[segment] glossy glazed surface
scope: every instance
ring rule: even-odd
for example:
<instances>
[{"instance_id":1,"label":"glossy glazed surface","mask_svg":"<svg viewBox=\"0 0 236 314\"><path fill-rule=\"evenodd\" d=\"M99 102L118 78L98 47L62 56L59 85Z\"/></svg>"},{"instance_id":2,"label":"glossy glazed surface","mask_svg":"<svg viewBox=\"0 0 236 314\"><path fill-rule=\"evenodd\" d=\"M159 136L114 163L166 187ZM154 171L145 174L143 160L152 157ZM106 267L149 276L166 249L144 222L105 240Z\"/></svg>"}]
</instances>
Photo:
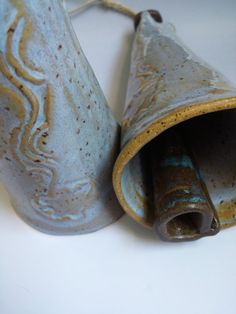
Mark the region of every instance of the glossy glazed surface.
<instances>
[{"instance_id":1,"label":"glossy glazed surface","mask_svg":"<svg viewBox=\"0 0 236 314\"><path fill-rule=\"evenodd\" d=\"M206 314L235 314L236 251L235 247L236 231L234 227L223 231L212 237L207 237L195 242L169 243L160 241L152 231L144 227L125 215L116 223L100 231L82 236L64 237L55 237L38 232L24 223L15 213L7 199L7 193L0 187L0 245L1 249L0 268L0 314L6 314L71 314L94 314L190 314ZM175 25L178 34L191 49L205 60L221 71L236 84L236 39L235 35L236 23L235 16L236 4L234 0L195 1L179 0L177 4L171 0L160 1L152 0L118 0L124 4L130 6L138 12L148 8L160 10L165 21L170 21ZM120 120L124 101L127 83L131 44L134 32L132 20L114 12L95 7L73 18L72 22L84 52L90 63L114 113ZM78 1L70 0L71 8L78 5Z\"/></svg>"},{"instance_id":2,"label":"glossy glazed surface","mask_svg":"<svg viewBox=\"0 0 236 314\"><path fill-rule=\"evenodd\" d=\"M124 209L137 221L147 226L153 226L153 217L150 213L150 195L146 175L145 162L142 158L142 148L167 129L186 120L212 112L236 108L236 90L223 76L195 55L192 51L187 48L177 36L174 27L168 23L157 23L148 12L144 12L135 36L132 49L130 73L126 103L122 125L122 150L116 162L113 174L114 187L119 200ZM219 196L219 189L213 192L209 187L213 204L218 208L220 204ZM207 185L218 170L211 165L211 170L203 174ZM235 222L235 210L227 220L227 225ZM225 219L220 215L222 226L226 225ZM224 182L224 174L216 180ZM230 193L230 199L233 200L235 193ZM210 142L217 138L213 133ZM211 132L216 133L215 125ZM216 151L212 151L212 155L216 156ZM230 157L234 161L235 153ZM223 193L227 199L229 193ZM195 142L194 134L191 143ZM215 158L215 167L216 162L219 158ZM224 146L223 151L226 151Z\"/></svg>"},{"instance_id":3,"label":"glossy glazed surface","mask_svg":"<svg viewBox=\"0 0 236 314\"><path fill-rule=\"evenodd\" d=\"M0 172L1 178L11 196L12 203L18 214L27 222L41 231L58 234L69 234L91 232L107 225L118 219L122 213L114 194L111 184L112 167L118 152L119 142L119 127L109 110L99 85L83 53L61 2L51 0L35 1L1 0L0 5L0 119Z\"/></svg>"}]
</instances>

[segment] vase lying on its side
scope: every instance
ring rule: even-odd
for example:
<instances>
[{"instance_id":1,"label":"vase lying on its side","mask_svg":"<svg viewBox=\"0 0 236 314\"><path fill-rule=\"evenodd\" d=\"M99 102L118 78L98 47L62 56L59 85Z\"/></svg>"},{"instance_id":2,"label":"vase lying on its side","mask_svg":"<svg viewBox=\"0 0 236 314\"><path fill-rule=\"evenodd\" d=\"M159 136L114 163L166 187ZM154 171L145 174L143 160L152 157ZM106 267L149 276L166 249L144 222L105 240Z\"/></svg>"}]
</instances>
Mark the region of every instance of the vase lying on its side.
<instances>
[{"instance_id":1,"label":"vase lying on its side","mask_svg":"<svg viewBox=\"0 0 236 314\"><path fill-rule=\"evenodd\" d=\"M236 168L235 164L236 156L236 89L220 74L199 58L189 49L185 46L177 36L174 27L168 23L158 23L159 15L149 11L138 15L137 24L139 23L134 39L131 60L130 76L125 110L122 125L122 149L114 167L113 180L116 193L120 203L127 213L140 223L148 227L153 227L164 240L179 241L195 239L218 232L219 228L236 224ZM168 143L178 137L172 137L172 130L180 132L185 137L198 169L198 174L194 177L195 191L190 181L194 178L170 177L175 173L193 174L190 170L193 163L183 154L182 158L170 152L168 161L160 157L163 153L163 149L167 151L170 147L164 147L162 142ZM203 194L199 186L203 186L209 197L208 201L209 205L207 211L203 212ZM157 176L153 179L153 171L149 168L150 160L157 163L161 160L161 164L157 168ZM212 224L205 228L204 217L212 218ZM153 180L159 180L157 192L153 193ZM157 209L154 205L155 199L159 205ZM170 146L174 147L177 143L173 142ZM182 152L188 151L182 148ZM171 184L176 181L176 185ZM152 150L155 145L156 149Z\"/></svg>"}]
</instances>

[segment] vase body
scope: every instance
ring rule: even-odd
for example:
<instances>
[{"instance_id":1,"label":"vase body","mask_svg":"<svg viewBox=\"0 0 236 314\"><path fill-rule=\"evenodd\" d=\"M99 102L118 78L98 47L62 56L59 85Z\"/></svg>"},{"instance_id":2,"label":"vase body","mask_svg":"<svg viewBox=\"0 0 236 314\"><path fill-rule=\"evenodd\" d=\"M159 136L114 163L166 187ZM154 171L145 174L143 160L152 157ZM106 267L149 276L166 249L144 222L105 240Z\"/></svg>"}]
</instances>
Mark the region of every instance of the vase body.
<instances>
[{"instance_id":1,"label":"vase body","mask_svg":"<svg viewBox=\"0 0 236 314\"><path fill-rule=\"evenodd\" d=\"M111 185L112 167L119 149L119 127L107 106L106 101L92 70L82 51L61 1L45 0L36 1L32 0L0 0L0 149L0 176L10 195L11 201L16 211L27 223L44 232L55 234L71 234L91 232L101 228L117 220L122 214Z\"/></svg>"},{"instance_id":2,"label":"vase body","mask_svg":"<svg viewBox=\"0 0 236 314\"><path fill-rule=\"evenodd\" d=\"M159 137L173 127L186 123L189 125L188 133L192 149L202 177L219 217L221 227L229 226L236 223L236 210L235 201L236 195L234 179L236 154L235 150L236 90L222 75L195 55L178 37L173 26L168 23L157 23L148 12L144 12L134 37L126 102L123 118L122 127L121 143L122 148L113 170L113 182L117 196L122 206L130 216L145 226L152 227L154 223L154 218L152 206L152 199L158 196L150 196L152 179L147 169L148 162L145 158L145 151L153 140Z\"/></svg>"}]
</instances>

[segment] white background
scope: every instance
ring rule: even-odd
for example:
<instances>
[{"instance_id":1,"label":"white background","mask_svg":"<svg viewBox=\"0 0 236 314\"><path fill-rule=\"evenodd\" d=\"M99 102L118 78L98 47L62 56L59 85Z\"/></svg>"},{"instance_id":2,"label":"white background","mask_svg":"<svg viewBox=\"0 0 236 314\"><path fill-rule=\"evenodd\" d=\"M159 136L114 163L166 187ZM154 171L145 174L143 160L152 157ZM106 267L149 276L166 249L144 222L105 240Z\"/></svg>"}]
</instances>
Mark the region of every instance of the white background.
<instances>
[{"instance_id":1,"label":"white background","mask_svg":"<svg viewBox=\"0 0 236 314\"><path fill-rule=\"evenodd\" d=\"M236 228L229 229L212 238L205 238L196 242L178 244L162 243L149 231L138 225L126 216L115 224L96 233L82 236L62 237L49 236L35 231L18 218L10 205L5 191L1 188L0 199L0 314L155 314L223 314L236 314ZM195 52L221 71L236 84L236 0L158 0L127 0L121 2L133 7L137 12L146 8L159 9L165 20L175 24L178 34ZM73 19L74 27L86 55L92 66L116 117L120 119L124 102L131 40L133 32L132 20L113 12L97 8L93 8Z\"/></svg>"}]
</instances>

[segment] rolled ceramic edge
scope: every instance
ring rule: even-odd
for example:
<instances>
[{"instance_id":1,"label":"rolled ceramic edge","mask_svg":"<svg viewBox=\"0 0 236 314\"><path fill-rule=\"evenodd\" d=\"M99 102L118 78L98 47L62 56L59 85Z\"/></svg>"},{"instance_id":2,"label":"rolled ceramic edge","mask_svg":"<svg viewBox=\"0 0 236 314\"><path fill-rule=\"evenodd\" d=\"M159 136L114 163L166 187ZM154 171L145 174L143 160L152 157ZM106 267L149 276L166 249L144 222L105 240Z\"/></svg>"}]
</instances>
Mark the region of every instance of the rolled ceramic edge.
<instances>
[{"instance_id":1,"label":"rolled ceramic edge","mask_svg":"<svg viewBox=\"0 0 236 314\"><path fill-rule=\"evenodd\" d=\"M150 221L137 215L134 211L129 205L125 199L122 189L121 181L123 172L125 167L134 156L147 144L166 130L180 123L188 120L195 117L201 116L205 114L220 111L234 109L236 108L236 97L230 97L211 101L199 103L193 103L183 108L178 108L172 111L159 119L146 128L140 133L135 137L130 140L124 147L120 153L115 163L113 171L113 184L115 192L119 201L121 205L128 215L132 217L136 221L141 224L152 229L154 221Z\"/></svg>"}]
</instances>

